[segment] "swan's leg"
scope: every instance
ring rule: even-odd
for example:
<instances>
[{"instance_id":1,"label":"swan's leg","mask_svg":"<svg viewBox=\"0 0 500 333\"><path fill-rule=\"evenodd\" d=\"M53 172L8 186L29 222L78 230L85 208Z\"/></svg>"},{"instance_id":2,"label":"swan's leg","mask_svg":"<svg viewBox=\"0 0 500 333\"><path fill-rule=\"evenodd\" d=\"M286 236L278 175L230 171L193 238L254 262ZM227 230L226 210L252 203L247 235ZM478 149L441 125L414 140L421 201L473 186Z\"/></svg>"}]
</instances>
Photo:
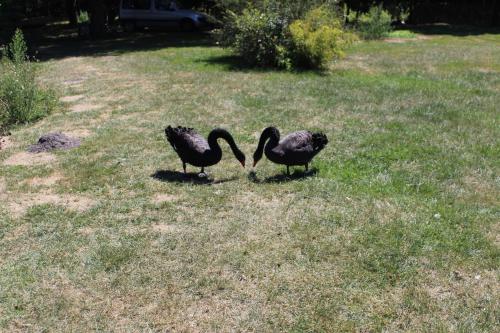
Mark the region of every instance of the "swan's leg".
<instances>
[{"instance_id":1,"label":"swan's leg","mask_svg":"<svg viewBox=\"0 0 500 333\"><path fill-rule=\"evenodd\" d=\"M183 160L182 164L183 162L183 168L185 175L187 173L186 166L186 164Z\"/></svg>"},{"instance_id":2,"label":"swan's leg","mask_svg":"<svg viewBox=\"0 0 500 333\"><path fill-rule=\"evenodd\" d=\"M289 166L287 164L287 175L290 176Z\"/></svg>"},{"instance_id":3,"label":"swan's leg","mask_svg":"<svg viewBox=\"0 0 500 333\"><path fill-rule=\"evenodd\" d=\"M307 172L309 170L308 163L306 163L305 166L305 171Z\"/></svg>"},{"instance_id":4,"label":"swan's leg","mask_svg":"<svg viewBox=\"0 0 500 333\"><path fill-rule=\"evenodd\" d=\"M198 175L198 177L203 178L204 178L208 177L206 173L204 171L204 166L203 168L202 166L201 171Z\"/></svg>"}]
</instances>

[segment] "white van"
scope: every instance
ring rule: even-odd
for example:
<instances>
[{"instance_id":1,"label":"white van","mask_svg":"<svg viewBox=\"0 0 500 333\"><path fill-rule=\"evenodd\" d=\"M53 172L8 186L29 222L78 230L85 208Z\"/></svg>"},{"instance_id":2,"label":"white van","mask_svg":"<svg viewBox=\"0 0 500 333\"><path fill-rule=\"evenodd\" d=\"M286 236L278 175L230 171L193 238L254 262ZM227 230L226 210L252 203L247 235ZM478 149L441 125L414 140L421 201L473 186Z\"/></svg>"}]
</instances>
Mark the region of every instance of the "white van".
<instances>
[{"instance_id":1,"label":"white van","mask_svg":"<svg viewBox=\"0 0 500 333\"><path fill-rule=\"evenodd\" d=\"M203 30L211 29L207 16L201 13L191 10L180 9L174 0L120 0L119 18L121 23L125 30L129 31L144 27L164 27L179 28L184 31Z\"/></svg>"}]
</instances>

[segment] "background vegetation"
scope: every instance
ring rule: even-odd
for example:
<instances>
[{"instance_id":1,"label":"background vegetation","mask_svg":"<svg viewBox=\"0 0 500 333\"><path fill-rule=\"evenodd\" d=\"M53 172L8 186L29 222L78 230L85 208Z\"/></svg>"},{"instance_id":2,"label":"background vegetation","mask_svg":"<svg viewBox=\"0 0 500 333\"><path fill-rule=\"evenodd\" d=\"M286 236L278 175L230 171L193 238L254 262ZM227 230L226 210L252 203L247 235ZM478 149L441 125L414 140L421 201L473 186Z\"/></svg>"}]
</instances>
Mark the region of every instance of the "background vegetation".
<instances>
[{"instance_id":1,"label":"background vegetation","mask_svg":"<svg viewBox=\"0 0 500 333\"><path fill-rule=\"evenodd\" d=\"M268 0L249 1L245 0L178 0L178 2L189 8L198 8L216 15L220 18L229 10L240 14L245 8L260 8L271 3L277 4L277 8L287 12L294 18L301 18L305 12L311 8L326 4L334 4L346 10L347 14L354 13L356 18L361 14L368 12L371 6L380 5L391 14L394 20L404 20L411 24L434 23L468 24L486 26L500 26L500 3L495 0L473 1L436 1L414 0L314 0L286 0L282 1ZM90 14L91 26L95 37L102 35L106 29L106 25L113 25L118 11L119 0L24 0L20 1L8 0L0 0L0 25L4 31L9 27L13 29L22 25L42 24L44 20L26 20L26 18L41 17L50 17L54 19L67 18L71 24L76 25L79 11L84 10ZM3 38L10 37L11 31L3 36Z\"/></svg>"},{"instance_id":2,"label":"background vegetation","mask_svg":"<svg viewBox=\"0 0 500 333\"><path fill-rule=\"evenodd\" d=\"M379 39L387 36L392 29L391 25L392 19L390 14L380 5L371 7L369 11L360 15L354 22L359 33L362 38L369 39Z\"/></svg>"},{"instance_id":3,"label":"background vegetation","mask_svg":"<svg viewBox=\"0 0 500 333\"><path fill-rule=\"evenodd\" d=\"M277 10L272 6L261 9L245 9L240 15L229 11L224 22L220 39L221 45L230 47L248 64L252 66L269 67L276 67L289 69L296 68L326 68L332 60L342 57L345 49L354 39L354 35L345 31L343 21L335 9L327 6L314 7L305 12L303 19L294 19L285 12Z\"/></svg>"},{"instance_id":4,"label":"background vegetation","mask_svg":"<svg viewBox=\"0 0 500 333\"><path fill-rule=\"evenodd\" d=\"M12 126L18 124L23 124L37 120L47 115L52 112L56 105L56 101L53 91L40 87L36 81L36 70L27 55L27 47L21 30L17 30L14 35L11 42L5 49L0 62L0 134L4 133Z\"/></svg>"}]
</instances>

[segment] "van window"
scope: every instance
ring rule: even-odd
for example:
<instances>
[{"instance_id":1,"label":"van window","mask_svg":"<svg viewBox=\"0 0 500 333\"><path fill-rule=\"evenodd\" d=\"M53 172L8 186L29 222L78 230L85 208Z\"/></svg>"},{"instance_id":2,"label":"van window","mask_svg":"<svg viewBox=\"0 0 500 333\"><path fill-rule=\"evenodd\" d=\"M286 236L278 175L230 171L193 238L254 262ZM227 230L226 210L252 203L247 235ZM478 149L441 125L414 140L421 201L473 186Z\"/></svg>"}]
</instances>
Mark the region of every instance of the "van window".
<instances>
[{"instance_id":1,"label":"van window","mask_svg":"<svg viewBox=\"0 0 500 333\"><path fill-rule=\"evenodd\" d=\"M174 11L178 9L177 6L176 2L172 0L155 0L155 8L158 10L163 10Z\"/></svg>"},{"instance_id":2,"label":"van window","mask_svg":"<svg viewBox=\"0 0 500 333\"><path fill-rule=\"evenodd\" d=\"M123 0L123 3L122 8L125 9L133 9L146 10L150 9L151 4L151 0Z\"/></svg>"}]
</instances>

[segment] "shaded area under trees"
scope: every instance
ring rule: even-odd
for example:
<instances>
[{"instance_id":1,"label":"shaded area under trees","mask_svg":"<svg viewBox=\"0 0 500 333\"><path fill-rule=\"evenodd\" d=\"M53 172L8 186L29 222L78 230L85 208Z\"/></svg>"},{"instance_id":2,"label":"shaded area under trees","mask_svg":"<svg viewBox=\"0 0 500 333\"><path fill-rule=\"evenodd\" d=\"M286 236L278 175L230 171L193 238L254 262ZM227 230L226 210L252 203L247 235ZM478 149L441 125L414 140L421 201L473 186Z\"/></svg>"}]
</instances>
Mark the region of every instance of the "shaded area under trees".
<instances>
[{"instance_id":1,"label":"shaded area under trees","mask_svg":"<svg viewBox=\"0 0 500 333\"><path fill-rule=\"evenodd\" d=\"M439 23L485 26L489 27L500 26L500 0L479 0L475 1L467 0L446 1L412 0L275 0L177 0L183 7L192 8L198 8L216 15L220 16L228 9L239 11L249 6L256 7L275 2L280 7L286 7L290 10L300 10L300 7L310 7L322 3L335 2L348 11L359 13L367 12L371 6L381 4L398 20L404 13L407 17L407 23L414 24ZM4 35L10 35L16 27L31 25L42 25L49 20L67 20L73 26L77 24L79 12L83 10L89 13L91 34L96 37L102 36L108 27L113 24L118 14L119 0L0 0L0 28Z\"/></svg>"}]
</instances>

